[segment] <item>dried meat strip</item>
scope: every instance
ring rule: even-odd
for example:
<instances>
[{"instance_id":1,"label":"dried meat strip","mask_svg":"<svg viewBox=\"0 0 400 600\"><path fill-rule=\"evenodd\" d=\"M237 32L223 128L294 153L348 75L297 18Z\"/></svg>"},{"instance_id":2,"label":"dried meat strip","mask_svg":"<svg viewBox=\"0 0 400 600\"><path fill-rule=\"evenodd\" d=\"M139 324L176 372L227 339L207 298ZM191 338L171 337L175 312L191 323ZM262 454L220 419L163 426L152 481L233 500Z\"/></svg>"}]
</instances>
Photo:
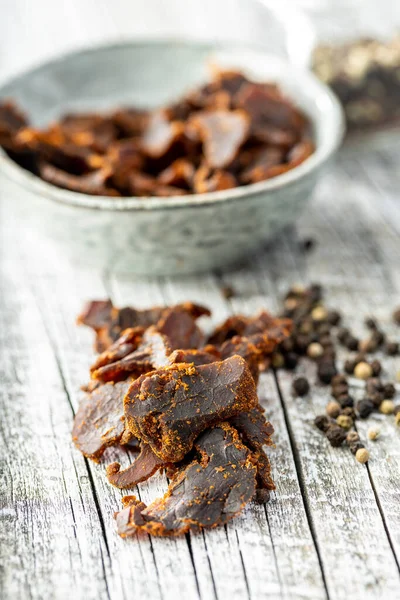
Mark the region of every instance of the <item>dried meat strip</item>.
<instances>
[{"instance_id":1,"label":"dried meat strip","mask_svg":"<svg viewBox=\"0 0 400 600\"><path fill-rule=\"evenodd\" d=\"M146 508L135 499L129 498L123 510L116 515L118 533L123 537L142 531L158 536L182 535L192 528L211 528L227 522L241 512L246 504L254 497L256 486L256 468L252 453L240 440L236 430L225 422L204 432L197 440L195 444L197 455L189 465L181 468L175 474L164 497L154 501Z\"/></svg>"},{"instance_id":2,"label":"dried meat strip","mask_svg":"<svg viewBox=\"0 0 400 600\"><path fill-rule=\"evenodd\" d=\"M135 436L151 445L154 452L166 462L179 462L190 451L197 436L208 427L217 422L228 419L242 412L251 410L258 402L254 380L244 359L238 356L234 356L225 360L197 367L186 364L178 364L143 375L133 383L125 397L124 404L127 427Z\"/></svg>"},{"instance_id":3,"label":"dried meat strip","mask_svg":"<svg viewBox=\"0 0 400 600\"><path fill-rule=\"evenodd\" d=\"M60 169L49 163L41 161L39 164L39 173L43 180L53 184L60 188L78 192L84 194L117 197L121 194L114 188L106 184L111 172L107 169L100 169L86 174L76 175L72 175L64 170Z\"/></svg>"},{"instance_id":4,"label":"dried meat strip","mask_svg":"<svg viewBox=\"0 0 400 600\"><path fill-rule=\"evenodd\" d=\"M148 444L142 443L140 447L140 453L132 464L126 469L121 471L119 463L115 462L107 466L106 472L108 481L113 485L121 489L133 488L139 483L148 479L164 465L163 461L156 455Z\"/></svg>"},{"instance_id":5,"label":"dried meat strip","mask_svg":"<svg viewBox=\"0 0 400 600\"><path fill-rule=\"evenodd\" d=\"M289 319L280 319L273 317L266 311L261 311L254 317L247 317L243 315L236 315L229 317L219 326L215 330L209 338L209 343L219 346L228 340L236 336L244 336L250 338L255 334L261 333L270 336L271 345L277 344L290 334L292 324Z\"/></svg>"},{"instance_id":6,"label":"dried meat strip","mask_svg":"<svg viewBox=\"0 0 400 600\"><path fill-rule=\"evenodd\" d=\"M85 456L94 460L99 460L107 446L118 444L125 430L125 424L123 402L124 397L132 381L121 382L121 383L101 385L83 398L74 419L72 434L73 441L77 447Z\"/></svg>"},{"instance_id":7,"label":"dried meat strip","mask_svg":"<svg viewBox=\"0 0 400 600\"><path fill-rule=\"evenodd\" d=\"M209 346L204 349L196 350L198 349L176 350L169 356L169 364L187 363L195 365L193 366L198 366L215 362L221 359L221 356L218 350Z\"/></svg>"},{"instance_id":8,"label":"dried meat strip","mask_svg":"<svg viewBox=\"0 0 400 600\"><path fill-rule=\"evenodd\" d=\"M169 364L168 357L171 352L168 338L162 334L152 325L142 333L141 328L134 328L126 330L124 334L110 348L100 355L91 369L91 374L93 378L104 382L113 381L119 381L128 377L137 377L142 374L167 365Z\"/></svg>"}]
</instances>

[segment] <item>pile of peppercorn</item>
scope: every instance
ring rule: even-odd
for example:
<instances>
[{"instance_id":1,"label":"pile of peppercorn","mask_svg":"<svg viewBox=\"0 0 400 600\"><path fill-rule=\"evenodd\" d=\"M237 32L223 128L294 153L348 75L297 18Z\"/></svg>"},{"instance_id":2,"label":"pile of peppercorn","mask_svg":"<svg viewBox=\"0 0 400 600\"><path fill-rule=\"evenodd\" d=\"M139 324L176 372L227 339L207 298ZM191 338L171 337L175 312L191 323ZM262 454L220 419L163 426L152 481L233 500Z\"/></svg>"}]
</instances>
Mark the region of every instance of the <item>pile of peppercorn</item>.
<instances>
[{"instance_id":1,"label":"pile of peppercorn","mask_svg":"<svg viewBox=\"0 0 400 600\"><path fill-rule=\"evenodd\" d=\"M295 369L301 356L307 357L316 362L318 383L331 386L331 398L326 407L326 414L317 416L315 420L316 427L325 434L332 447L339 447L345 442L360 463L368 462L369 454L361 441L358 433L352 429L357 419L365 419L375 411L389 415L395 415L395 423L400 426L400 403L395 403L396 388L392 382L383 383L379 377L382 370L381 362L376 359L369 360L366 355L383 350L387 356L396 356L399 352L399 343L386 337L375 319L370 317L365 320L365 324L370 333L366 339L360 340L347 328L341 326L342 317L338 310L328 310L323 304L323 291L321 285L313 284L308 289L298 286L292 287L285 296L282 316L291 318L293 322L293 331L290 337L284 340L272 358L272 363L275 368ZM356 403L350 392L347 375L365 381L365 396ZM293 395L298 396L306 396L310 389L310 382L304 377L296 377L293 382ZM337 354L338 345L352 352L356 351L357 355L351 355L344 362L344 373L339 373ZM400 326L400 308L393 313L393 320ZM380 433L376 430L370 430L367 436L374 441Z\"/></svg>"}]
</instances>

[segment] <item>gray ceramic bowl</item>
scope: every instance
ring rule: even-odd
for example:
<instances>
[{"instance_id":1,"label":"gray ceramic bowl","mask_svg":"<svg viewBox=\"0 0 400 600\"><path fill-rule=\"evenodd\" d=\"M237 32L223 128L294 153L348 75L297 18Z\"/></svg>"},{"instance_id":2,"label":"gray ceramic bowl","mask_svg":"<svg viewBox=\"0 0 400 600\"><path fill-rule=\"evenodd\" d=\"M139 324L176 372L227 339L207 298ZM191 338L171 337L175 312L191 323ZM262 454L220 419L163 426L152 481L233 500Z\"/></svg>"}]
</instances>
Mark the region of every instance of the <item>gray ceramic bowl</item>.
<instances>
[{"instance_id":1,"label":"gray ceramic bowl","mask_svg":"<svg viewBox=\"0 0 400 600\"><path fill-rule=\"evenodd\" d=\"M14 97L25 108L36 125L44 125L67 110L106 109L121 104L156 106L177 98L190 88L207 79L209 61L225 67L239 67L255 79L276 81L290 98L307 113L312 121L316 143L316 152L300 166L287 173L267 181L221 192L170 198L126 198L116 199L83 195L54 187L19 167L0 150L0 167L13 183L10 194L15 197L13 201L30 230L53 241L60 252L66 252L76 261L124 272L154 274L178 274L202 271L231 264L264 243L286 225L296 220L310 196L323 166L340 144L344 131L342 111L336 97L310 73L296 69L283 60L246 48L217 47L201 43L165 41L147 41L100 47L68 55L43 65L17 78L0 88L0 97Z\"/></svg>"}]
</instances>

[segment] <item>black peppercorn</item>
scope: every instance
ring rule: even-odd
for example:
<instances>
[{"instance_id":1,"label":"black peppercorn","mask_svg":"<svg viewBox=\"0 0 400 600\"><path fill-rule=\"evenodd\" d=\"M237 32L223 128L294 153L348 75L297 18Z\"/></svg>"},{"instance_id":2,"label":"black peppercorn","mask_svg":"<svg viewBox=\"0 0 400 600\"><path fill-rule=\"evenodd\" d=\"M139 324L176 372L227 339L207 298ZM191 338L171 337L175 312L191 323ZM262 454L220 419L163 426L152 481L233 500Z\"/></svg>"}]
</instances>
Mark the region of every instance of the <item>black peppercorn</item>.
<instances>
[{"instance_id":1,"label":"black peppercorn","mask_svg":"<svg viewBox=\"0 0 400 600\"><path fill-rule=\"evenodd\" d=\"M353 454L355 455L356 454L358 450L365 448L364 444L361 442L355 442L357 443L350 444L349 447L352 453Z\"/></svg>"},{"instance_id":2,"label":"black peppercorn","mask_svg":"<svg viewBox=\"0 0 400 600\"><path fill-rule=\"evenodd\" d=\"M345 375L341 374L338 374L334 376L331 383L332 387L335 387L339 385L346 384L347 386L347 379Z\"/></svg>"},{"instance_id":3,"label":"black peppercorn","mask_svg":"<svg viewBox=\"0 0 400 600\"><path fill-rule=\"evenodd\" d=\"M361 400L357 403L357 404L356 408L360 418L364 419L368 417L374 410L375 407L373 402L370 399L366 398Z\"/></svg>"},{"instance_id":4,"label":"black peppercorn","mask_svg":"<svg viewBox=\"0 0 400 600\"><path fill-rule=\"evenodd\" d=\"M337 447L341 446L345 439L347 434L346 430L341 427L337 425L330 425L326 432L326 436L333 447Z\"/></svg>"},{"instance_id":5,"label":"black peppercorn","mask_svg":"<svg viewBox=\"0 0 400 600\"><path fill-rule=\"evenodd\" d=\"M330 384L333 377L337 374L337 370L335 364L330 361L321 361L318 366L317 374L320 382L326 384Z\"/></svg>"},{"instance_id":6,"label":"black peppercorn","mask_svg":"<svg viewBox=\"0 0 400 600\"><path fill-rule=\"evenodd\" d=\"M365 320L365 324L368 329L372 330L376 330L377 328L377 323L375 319L371 317L367 317Z\"/></svg>"},{"instance_id":7,"label":"black peppercorn","mask_svg":"<svg viewBox=\"0 0 400 600\"><path fill-rule=\"evenodd\" d=\"M344 368L345 372L351 375L354 373L354 368L355 370L356 362L353 360L355 359L347 359L344 364Z\"/></svg>"},{"instance_id":8,"label":"black peppercorn","mask_svg":"<svg viewBox=\"0 0 400 600\"><path fill-rule=\"evenodd\" d=\"M385 349L386 354L389 356L396 356L399 352L399 344L396 342L392 342L387 342Z\"/></svg>"},{"instance_id":9,"label":"black peppercorn","mask_svg":"<svg viewBox=\"0 0 400 600\"><path fill-rule=\"evenodd\" d=\"M349 407L353 407L354 405L354 398L347 393L340 396L337 399L337 400L341 407L344 408Z\"/></svg>"},{"instance_id":10,"label":"black peppercorn","mask_svg":"<svg viewBox=\"0 0 400 600\"><path fill-rule=\"evenodd\" d=\"M333 397L337 399L339 397L348 393L348 385L347 383L345 384L338 385L336 386L332 386L332 388L331 393Z\"/></svg>"},{"instance_id":11,"label":"black peppercorn","mask_svg":"<svg viewBox=\"0 0 400 600\"><path fill-rule=\"evenodd\" d=\"M385 399L391 399L395 397L396 391L395 387L392 383L388 383L383 386L383 394Z\"/></svg>"},{"instance_id":12,"label":"black peppercorn","mask_svg":"<svg viewBox=\"0 0 400 600\"><path fill-rule=\"evenodd\" d=\"M323 432L326 432L330 426L331 422L329 418L325 415L319 415L315 417L314 422L317 428Z\"/></svg>"},{"instance_id":13,"label":"black peppercorn","mask_svg":"<svg viewBox=\"0 0 400 600\"><path fill-rule=\"evenodd\" d=\"M352 351L357 350L359 345L359 341L355 336L351 335L349 335L346 340L344 346L345 344L346 348Z\"/></svg>"},{"instance_id":14,"label":"black peppercorn","mask_svg":"<svg viewBox=\"0 0 400 600\"><path fill-rule=\"evenodd\" d=\"M314 248L316 242L315 241L313 238L306 238L300 242L300 248L304 253L308 252Z\"/></svg>"},{"instance_id":15,"label":"black peppercorn","mask_svg":"<svg viewBox=\"0 0 400 600\"><path fill-rule=\"evenodd\" d=\"M382 366L379 360L375 359L370 364L371 369L374 376L379 376L382 370Z\"/></svg>"},{"instance_id":16,"label":"black peppercorn","mask_svg":"<svg viewBox=\"0 0 400 600\"><path fill-rule=\"evenodd\" d=\"M376 408L380 408L379 407L385 398L384 397L383 393L379 392L372 392L368 394L368 399L373 403Z\"/></svg>"},{"instance_id":17,"label":"black peppercorn","mask_svg":"<svg viewBox=\"0 0 400 600\"><path fill-rule=\"evenodd\" d=\"M256 492L255 498L255 502L259 504L263 504L267 503L270 499L270 494L269 490L265 489L257 489Z\"/></svg>"},{"instance_id":18,"label":"black peppercorn","mask_svg":"<svg viewBox=\"0 0 400 600\"><path fill-rule=\"evenodd\" d=\"M328 313L328 317L327 319L330 324L334 326L336 326L340 323L341 319L341 316L339 312L335 310L330 310Z\"/></svg>"},{"instance_id":19,"label":"black peppercorn","mask_svg":"<svg viewBox=\"0 0 400 600\"><path fill-rule=\"evenodd\" d=\"M354 408L348 406L342 409L340 414L351 417L354 420L356 418L356 414Z\"/></svg>"},{"instance_id":20,"label":"black peppercorn","mask_svg":"<svg viewBox=\"0 0 400 600\"><path fill-rule=\"evenodd\" d=\"M394 322L398 325L400 325L400 308L397 308L393 313L393 318Z\"/></svg>"},{"instance_id":21,"label":"black peppercorn","mask_svg":"<svg viewBox=\"0 0 400 600\"><path fill-rule=\"evenodd\" d=\"M298 377L293 381L292 385L292 389L293 395L302 397L308 394L310 387L308 380L304 377Z\"/></svg>"},{"instance_id":22,"label":"black peppercorn","mask_svg":"<svg viewBox=\"0 0 400 600\"><path fill-rule=\"evenodd\" d=\"M385 340L385 336L383 332L379 330L375 330L372 334L372 339L376 342L377 346L381 346L384 342Z\"/></svg>"},{"instance_id":23,"label":"black peppercorn","mask_svg":"<svg viewBox=\"0 0 400 600\"><path fill-rule=\"evenodd\" d=\"M284 357L285 363L285 367L289 370L294 370L296 367L298 363L298 359L297 355L293 352L288 352Z\"/></svg>"},{"instance_id":24,"label":"black peppercorn","mask_svg":"<svg viewBox=\"0 0 400 600\"><path fill-rule=\"evenodd\" d=\"M350 333L349 329L345 328L340 328L338 331L337 337L338 341L342 344L346 344L345 343L347 339L350 335Z\"/></svg>"}]
</instances>

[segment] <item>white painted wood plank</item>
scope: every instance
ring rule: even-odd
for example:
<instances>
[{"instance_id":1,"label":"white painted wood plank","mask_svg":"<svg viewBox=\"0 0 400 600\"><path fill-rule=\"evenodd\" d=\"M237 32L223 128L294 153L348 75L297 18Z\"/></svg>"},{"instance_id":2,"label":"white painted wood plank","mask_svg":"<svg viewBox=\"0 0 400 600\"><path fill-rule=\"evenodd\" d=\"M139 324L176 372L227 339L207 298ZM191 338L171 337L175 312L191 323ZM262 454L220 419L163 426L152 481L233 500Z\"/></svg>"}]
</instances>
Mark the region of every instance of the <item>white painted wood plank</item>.
<instances>
[{"instance_id":1,"label":"white painted wood plank","mask_svg":"<svg viewBox=\"0 0 400 600\"><path fill-rule=\"evenodd\" d=\"M55 357L34 299L26 286L23 275L7 250L12 247L14 236L10 236L4 206L6 199L2 194L0 201L0 396L1 410L0 439L0 487L1 507L0 548L1 558L0 597L18 600L30 598L39 600L73 598L89 600L108 598L107 580L111 578L111 566L94 498L88 471L84 459L73 451L70 439L71 409Z\"/></svg>"}]
</instances>

